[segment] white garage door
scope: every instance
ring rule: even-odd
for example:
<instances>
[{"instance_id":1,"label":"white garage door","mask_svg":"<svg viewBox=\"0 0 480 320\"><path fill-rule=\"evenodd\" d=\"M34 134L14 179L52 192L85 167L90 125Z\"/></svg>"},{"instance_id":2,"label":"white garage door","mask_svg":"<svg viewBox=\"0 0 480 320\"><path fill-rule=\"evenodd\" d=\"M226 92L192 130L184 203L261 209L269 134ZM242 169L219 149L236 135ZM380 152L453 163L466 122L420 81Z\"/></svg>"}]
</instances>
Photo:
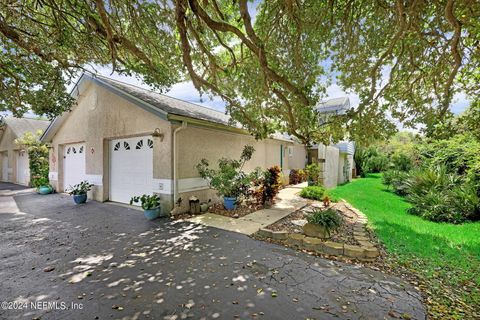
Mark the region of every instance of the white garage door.
<instances>
[{"instance_id":1,"label":"white garage door","mask_svg":"<svg viewBox=\"0 0 480 320\"><path fill-rule=\"evenodd\" d=\"M4 181L8 181L8 155L6 152L2 154L2 180Z\"/></svg>"},{"instance_id":2,"label":"white garage door","mask_svg":"<svg viewBox=\"0 0 480 320\"><path fill-rule=\"evenodd\" d=\"M63 177L64 189L66 192L70 187L75 185L84 180L85 180L85 154L86 150L84 144L69 144L64 147Z\"/></svg>"},{"instance_id":3,"label":"white garage door","mask_svg":"<svg viewBox=\"0 0 480 320\"><path fill-rule=\"evenodd\" d=\"M114 201L124 203L128 203L133 196L152 193L153 183L153 141L149 135L145 137L140 137L112 140L110 143L110 176L109 197L110 201Z\"/></svg>"},{"instance_id":4,"label":"white garage door","mask_svg":"<svg viewBox=\"0 0 480 320\"><path fill-rule=\"evenodd\" d=\"M27 185L29 181L29 167L28 154L24 151L19 151L17 154L16 166L17 170L16 169L17 176L16 181L18 184Z\"/></svg>"}]
</instances>

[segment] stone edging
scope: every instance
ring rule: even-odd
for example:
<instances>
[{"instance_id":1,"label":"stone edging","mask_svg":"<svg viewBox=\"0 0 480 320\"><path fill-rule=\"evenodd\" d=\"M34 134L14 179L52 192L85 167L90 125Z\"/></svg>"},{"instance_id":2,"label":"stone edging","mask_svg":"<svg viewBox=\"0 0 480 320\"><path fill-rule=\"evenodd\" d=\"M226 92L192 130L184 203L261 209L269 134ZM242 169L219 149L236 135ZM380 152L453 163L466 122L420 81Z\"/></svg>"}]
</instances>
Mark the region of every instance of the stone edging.
<instances>
[{"instance_id":1,"label":"stone edging","mask_svg":"<svg viewBox=\"0 0 480 320\"><path fill-rule=\"evenodd\" d=\"M320 254L324 254L347 257L357 259L363 261L371 261L379 256L379 251L372 242L370 242L366 229L367 221L367 217L360 211L343 200L345 203L345 207L355 213L358 217L354 227L354 238L360 245L352 245L330 241L323 241L319 238L309 237L302 234L294 233L290 233L283 231L274 231L264 228L260 229L256 234L261 237L268 238L275 240L284 241L286 244L297 248L316 252Z\"/></svg>"}]
</instances>

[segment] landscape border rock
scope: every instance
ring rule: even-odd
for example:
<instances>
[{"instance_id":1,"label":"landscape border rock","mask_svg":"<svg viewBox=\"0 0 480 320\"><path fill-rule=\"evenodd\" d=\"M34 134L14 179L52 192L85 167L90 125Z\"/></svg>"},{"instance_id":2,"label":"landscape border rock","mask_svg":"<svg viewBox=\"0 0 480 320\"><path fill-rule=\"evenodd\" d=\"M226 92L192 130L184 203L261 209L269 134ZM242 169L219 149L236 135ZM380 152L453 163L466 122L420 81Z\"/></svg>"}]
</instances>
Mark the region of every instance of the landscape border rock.
<instances>
[{"instance_id":1,"label":"landscape border rock","mask_svg":"<svg viewBox=\"0 0 480 320\"><path fill-rule=\"evenodd\" d=\"M341 256L362 261L374 261L380 254L374 243L371 242L366 229L368 220L363 213L346 202L342 200L347 208L351 211L356 214L357 218L354 228L354 238L360 245L352 245L330 241L324 241L318 238L309 237L299 233L289 233L285 231L273 231L263 227L255 234L262 238L267 238L281 241L285 244L303 250L313 251L320 254L324 254L336 256Z\"/></svg>"}]
</instances>

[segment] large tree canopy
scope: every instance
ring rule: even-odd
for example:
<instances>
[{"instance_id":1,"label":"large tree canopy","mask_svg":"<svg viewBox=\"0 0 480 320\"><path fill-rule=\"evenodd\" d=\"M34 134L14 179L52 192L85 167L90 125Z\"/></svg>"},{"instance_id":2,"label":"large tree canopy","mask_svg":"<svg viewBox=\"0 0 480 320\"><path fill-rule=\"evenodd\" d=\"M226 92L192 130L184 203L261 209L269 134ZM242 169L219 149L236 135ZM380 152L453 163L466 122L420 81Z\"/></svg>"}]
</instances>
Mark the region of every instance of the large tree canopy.
<instances>
[{"instance_id":1,"label":"large tree canopy","mask_svg":"<svg viewBox=\"0 0 480 320\"><path fill-rule=\"evenodd\" d=\"M228 112L256 137L262 138L275 131L288 132L304 142L322 141L330 137L340 138L347 132L354 136L375 137L387 134L395 128L394 122L399 120L408 125L424 123L430 126L450 116L449 106L455 93L461 91L471 94L479 94L480 60L480 2L472 0L423 1L419 0L367 1L270 0L252 3L246 0L26 0L22 1L2 0L0 10L0 60L0 107L19 113L29 107L38 114L55 115L69 107L70 102L63 88L75 73L89 65L111 65L116 72L141 75L145 82L163 91L176 82L189 78L201 92L218 95L226 102ZM343 116L319 119L313 108L325 95L325 90L333 80L346 90L360 95L360 105Z\"/></svg>"}]
</instances>

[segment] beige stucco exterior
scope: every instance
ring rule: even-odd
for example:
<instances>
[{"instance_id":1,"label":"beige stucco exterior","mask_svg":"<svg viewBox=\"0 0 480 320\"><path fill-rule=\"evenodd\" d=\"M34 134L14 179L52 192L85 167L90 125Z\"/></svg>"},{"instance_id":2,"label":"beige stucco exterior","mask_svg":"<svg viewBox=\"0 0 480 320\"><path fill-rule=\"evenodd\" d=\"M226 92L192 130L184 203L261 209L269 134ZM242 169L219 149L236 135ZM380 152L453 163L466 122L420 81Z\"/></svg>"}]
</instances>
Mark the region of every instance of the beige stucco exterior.
<instances>
[{"instance_id":1,"label":"beige stucco exterior","mask_svg":"<svg viewBox=\"0 0 480 320\"><path fill-rule=\"evenodd\" d=\"M154 142L153 155L153 179L171 179L171 126L169 122L161 119L142 109L104 88L87 81L87 86L82 88L77 100L77 104L70 113L51 141L50 158L50 180L57 191L66 191L63 182L63 161L64 148L66 144L84 142L86 148L85 159L86 163L85 167L86 179L95 184L91 196L98 201L107 201L109 196L109 143L112 139L151 135L157 128L163 135L163 139L151 137ZM172 204L170 196L161 195L166 208Z\"/></svg>"},{"instance_id":2,"label":"beige stucco exterior","mask_svg":"<svg viewBox=\"0 0 480 320\"><path fill-rule=\"evenodd\" d=\"M163 210L170 212L176 202L182 198L181 205L175 212L182 212L188 210L190 196L196 196L200 201L219 200L214 189L209 189L207 182L200 177L195 167L204 157L215 167L218 159L224 157L238 159L245 145L252 145L255 149L252 159L243 168L248 172L258 167L264 169L277 165L281 167L283 182L288 184L288 176L291 169L303 169L307 162L307 150L305 146L288 139L283 138L256 140L244 131L216 123L176 114L157 114L140 102L109 87L89 79L77 88L77 104L70 112L61 116L60 121L53 133L48 133L50 146L50 181L57 191L66 191L63 182L63 164L64 146L74 143L85 143L85 179L94 184L90 197L98 201L109 201L110 167L110 142L115 139L149 135L154 142L153 151L153 181L158 187L152 186L152 192L161 195ZM320 180L328 189L351 179L351 169L345 177L345 165L347 158L352 169L353 157L334 146L319 145L315 156L322 169Z\"/></svg>"},{"instance_id":3,"label":"beige stucco exterior","mask_svg":"<svg viewBox=\"0 0 480 320\"><path fill-rule=\"evenodd\" d=\"M28 165L28 154L24 148L16 144L15 140L22 137L26 132L37 133L37 131L45 129L48 124L48 121L28 118L19 118L9 117L4 119L3 123L0 127L0 180L3 181L28 185L30 179ZM18 175L17 161L22 159L26 165L24 174L21 180ZM6 160L7 176L8 177L4 178L4 160Z\"/></svg>"},{"instance_id":4,"label":"beige stucco exterior","mask_svg":"<svg viewBox=\"0 0 480 320\"><path fill-rule=\"evenodd\" d=\"M268 139L262 140L256 140L250 135L229 132L217 129L187 126L177 134L178 147L178 175L179 195L182 199L182 212L188 208L188 199L192 196L198 197L201 201L218 200L214 190L208 188L206 182L199 176L195 167L204 157L215 168L218 159L223 158L239 159L244 145L252 145L255 151L251 160L247 162L244 168L247 173L258 167L265 169L274 166L280 166L282 170L282 181L287 184L290 169L304 168L306 159L306 148L302 145L285 140Z\"/></svg>"}]
</instances>

